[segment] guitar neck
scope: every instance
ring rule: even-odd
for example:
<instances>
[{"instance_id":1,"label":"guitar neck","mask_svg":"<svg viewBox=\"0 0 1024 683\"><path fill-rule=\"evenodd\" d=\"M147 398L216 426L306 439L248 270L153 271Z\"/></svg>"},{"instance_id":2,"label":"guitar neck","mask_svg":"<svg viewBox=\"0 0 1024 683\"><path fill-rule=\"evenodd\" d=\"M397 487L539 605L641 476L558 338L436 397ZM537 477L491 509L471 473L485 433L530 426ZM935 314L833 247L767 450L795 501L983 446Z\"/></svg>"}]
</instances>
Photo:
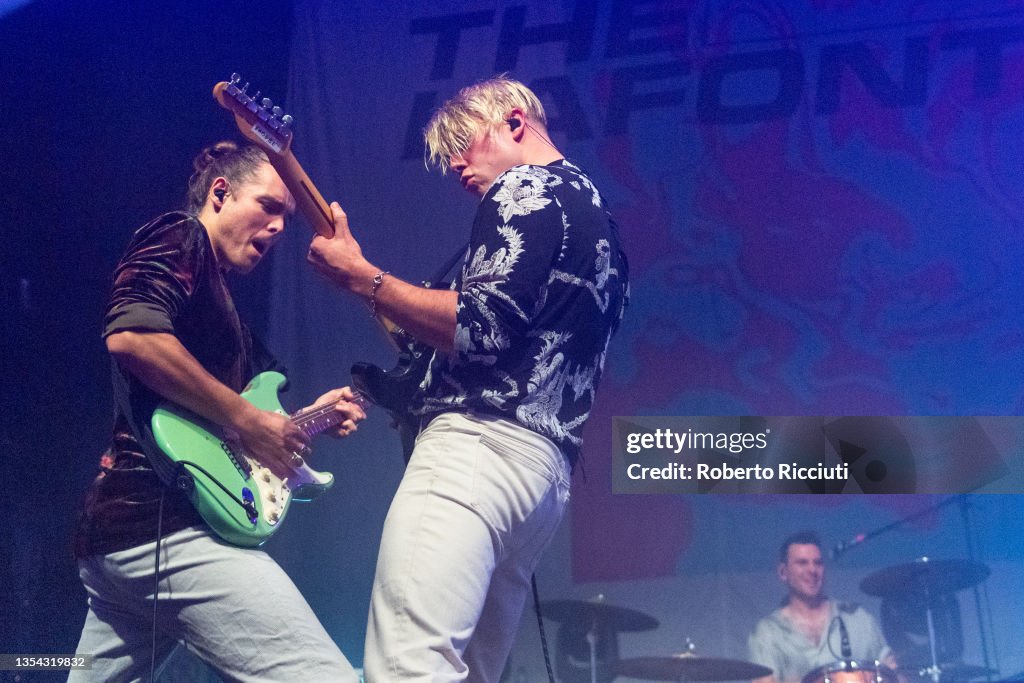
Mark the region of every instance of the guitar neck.
<instances>
[{"instance_id":1,"label":"guitar neck","mask_svg":"<svg viewBox=\"0 0 1024 683\"><path fill-rule=\"evenodd\" d=\"M344 421L346 417L341 413L335 410L335 406L343 399L339 399L298 411L290 415L291 421L311 438ZM367 404L364 398L357 392L354 402L365 408Z\"/></svg>"},{"instance_id":2,"label":"guitar neck","mask_svg":"<svg viewBox=\"0 0 1024 683\"><path fill-rule=\"evenodd\" d=\"M290 129L292 117L284 114L279 107L274 107L268 98L259 103L247 93L248 83L241 85L241 76L233 73L230 82L224 81L217 83L213 89L213 96L221 106L234 114L236 124L243 135L266 152L270 162L280 176L295 199L297 207L310 222L317 233L328 238L335 236L331 209L290 150L293 135Z\"/></svg>"},{"instance_id":3,"label":"guitar neck","mask_svg":"<svg viewBox=\"0 0 1024 683\"><path fill-rule=\"evenodd\" d=\"M295 199L297 207L310 223L316 232L325 237L330 238L334 237L334 227L330 208L325 200L290 150L290 148L276 154L268 154L271 163L282 179Z\"/></svg>"}]
</instances>

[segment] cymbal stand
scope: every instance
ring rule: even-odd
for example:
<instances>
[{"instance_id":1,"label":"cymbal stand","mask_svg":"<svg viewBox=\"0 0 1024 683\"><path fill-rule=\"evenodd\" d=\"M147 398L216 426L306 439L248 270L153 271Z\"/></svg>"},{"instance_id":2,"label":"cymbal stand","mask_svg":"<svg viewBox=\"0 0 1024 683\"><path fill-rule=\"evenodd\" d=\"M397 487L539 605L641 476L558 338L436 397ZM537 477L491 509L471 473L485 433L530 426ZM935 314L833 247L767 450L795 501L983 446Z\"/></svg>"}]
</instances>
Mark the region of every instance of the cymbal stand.
<instances>
[{"instance_id":1,"label":"cymbal stand","mask_svg":"<svg viewBox=\"0 0 1024 683\"><path fill-rule=\"evenodd\" d=\"M597 663L597 651L596 646L598 641L597 624L597 618L595 617L592 622L592 624L586 635L586 640L589 646L591 683L597 683L597 673L596 669Z\"/></svg>"},{"instance_id":2,"label":"cymbal stand","mask_svg":"<svg viewBox=\"0 0 1024 683\"><path fill-rule=\"evenodd\" d=\"M694 655L696 649L696 645L694 641L688 636L685 637L686 649L685 654L690 655ZM691 683L689 678L686 677L685 674L681 674L678 683Z\"/></svg>"},{"instance_id":3,"label":"cymbal stand","mask_svg":"<svg viewBox=\"0 0 1024 683\"><path fill-rule=\"evenodd\" d=\"M932 679L933 683L940 683L941 675L942 672L937 659L937 639L934 624L933 611L931 599L931 592L926 584L924 590L929 646L931 661L931 665L926 671Z\"/></svg>"},{"instance_id":4,"label":"cymbal stand","mask_svg":"<svg viewBox=\"0 0 1024 683\"><path fill-rule=\"evenodd\" d=\"M973 526L970 519L969 510L970 505L967 493L954 496L950 496L939 502L881 527L863 534L853 543L842 544L833 551L833 560L851 548L877 536L896 529L918 518L936 511L957 502L960 508L968 550L969 557L973 562L978 560L973 533ZM989 655L989 635L986 631L985 622L985 613L990 609L986 601L985 609L983 609L979 586L975 585L973 591L976 611L978 615L982 651L986 671L986 680L991 682L993 669ZM932 609L930 603L925 606L929 633L929 644L932 663L929 673L933 681L937 683L941 674L941 670L937 663L937 648Z\"/></svg>"}]
</instances>

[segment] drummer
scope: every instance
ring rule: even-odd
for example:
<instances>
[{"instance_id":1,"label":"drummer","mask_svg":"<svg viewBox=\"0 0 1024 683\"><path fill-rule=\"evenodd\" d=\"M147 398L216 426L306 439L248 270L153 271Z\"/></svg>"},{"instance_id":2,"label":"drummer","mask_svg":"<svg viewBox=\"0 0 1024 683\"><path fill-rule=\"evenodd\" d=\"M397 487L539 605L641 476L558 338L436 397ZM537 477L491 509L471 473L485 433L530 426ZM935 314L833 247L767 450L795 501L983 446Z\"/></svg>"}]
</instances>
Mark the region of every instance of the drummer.
<instances>
[{"instance_id":1,"label":"drummer","mask_svg":"<svg viewBox=\"0 0 1024 683\"><path fill-rule=\"evenodd\" d=\"M795 683L820 667L827 667L846 659L853 659L863 666L873 666L877 659L885 666L895 668L896 662L875 619L860 606L834 602L827 598L823 591L825 569L820 539L815 532L806 531L793 534L782 543L779 555L778 576L789 591L782 606L758 622L748 641L751 661L771 668L774 675L758 679L754 683ZM847 629L850 652L847 657L843 657L839 617Z\"/></svg>"}]
</instances>

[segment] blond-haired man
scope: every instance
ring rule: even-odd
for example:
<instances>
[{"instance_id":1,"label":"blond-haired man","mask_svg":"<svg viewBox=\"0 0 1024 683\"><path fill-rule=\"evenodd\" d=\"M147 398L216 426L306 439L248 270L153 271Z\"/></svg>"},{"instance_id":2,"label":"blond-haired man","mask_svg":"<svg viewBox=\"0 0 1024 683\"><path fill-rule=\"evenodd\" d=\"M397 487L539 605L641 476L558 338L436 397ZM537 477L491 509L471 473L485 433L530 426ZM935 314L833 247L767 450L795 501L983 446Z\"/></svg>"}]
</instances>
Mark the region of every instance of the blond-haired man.
<instances>
[{"instance_id":1,"label":"blond-haired man","mask_svg":"<svg viewBox=\"0 0 1024 683\"><path fill-rule=\"evenodd\" d=\"M369 681L497 681L510 649L537 561L552 537L568 502L570 470L580 454L582 428L591 409L610 337L618 325L627 299L627 270L614 225L593 182L580 169L566 161L549 139L543 107L527 86L500 76L463 89L436 112L425 130L428 161L457 176L462 186L480 199L463 268L451 291L428 290L406 283L367 261L350 233L345 214L334 203L336 238L313 240L309 260L327 277L436 350L415 407L424 425L385 524L371 602L364 667Z\"/></svg>"}]
</instances>

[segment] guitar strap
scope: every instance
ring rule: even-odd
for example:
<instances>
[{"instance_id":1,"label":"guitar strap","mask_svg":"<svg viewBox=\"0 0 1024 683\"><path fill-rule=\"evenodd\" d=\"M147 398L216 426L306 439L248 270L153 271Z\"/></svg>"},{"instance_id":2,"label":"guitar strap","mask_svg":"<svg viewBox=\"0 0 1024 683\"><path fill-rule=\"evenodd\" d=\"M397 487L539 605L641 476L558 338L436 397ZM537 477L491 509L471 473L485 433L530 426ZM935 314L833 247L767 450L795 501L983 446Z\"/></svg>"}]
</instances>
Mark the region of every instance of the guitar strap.
<instances>
[{"instance_id":1,"label":"guitar strap","mask_svg":"<svg viewBox=\"0 0 1024 683\"><path fill-rule=\"evenodd\" d=\"M440 270L439 269L431 279L423 283L424 287L430 288L439 282L442 282L445 278L460 260L464 259L469 246L468 241L467 244L459 248L449 259Z\"/></svg>"}]
</instances>

